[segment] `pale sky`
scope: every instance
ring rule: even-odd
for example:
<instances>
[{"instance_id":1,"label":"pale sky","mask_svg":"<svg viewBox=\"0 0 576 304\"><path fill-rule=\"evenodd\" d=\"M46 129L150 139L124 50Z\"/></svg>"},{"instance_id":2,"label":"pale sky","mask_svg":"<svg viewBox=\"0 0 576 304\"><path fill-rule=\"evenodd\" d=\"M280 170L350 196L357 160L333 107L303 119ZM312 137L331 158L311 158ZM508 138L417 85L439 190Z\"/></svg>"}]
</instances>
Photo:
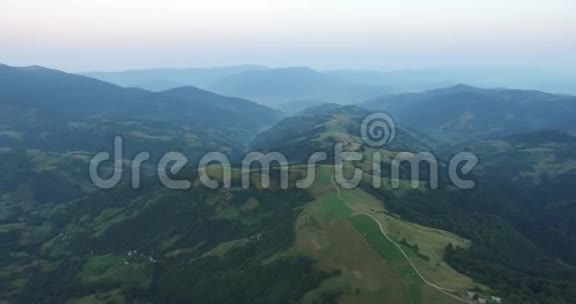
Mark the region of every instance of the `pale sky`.
<instances>
[{"instance_id":1,"label":"pale sky","mask_svg":"<svg viewBox=\"0 0 576 304\"><path fill-rule=\"evenodd\" d=\"M210 66L252 63L274 66L309 66L323 68L409 68L430 66L500 64L554 66L576 65L576 0L268 0L0 0L0 63L15 65L41 65L73 71L100 70L118 70L132 68Z\"/></svg>"}]
</instances>

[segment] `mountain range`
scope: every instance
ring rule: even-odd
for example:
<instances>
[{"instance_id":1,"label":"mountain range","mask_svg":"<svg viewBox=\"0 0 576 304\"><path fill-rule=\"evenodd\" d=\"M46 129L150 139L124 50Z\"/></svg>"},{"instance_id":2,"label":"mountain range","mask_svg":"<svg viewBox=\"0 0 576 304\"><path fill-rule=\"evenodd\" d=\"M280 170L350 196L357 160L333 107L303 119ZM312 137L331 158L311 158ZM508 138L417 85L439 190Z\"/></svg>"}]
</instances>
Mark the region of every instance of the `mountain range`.
<instances>
[{"instance_id":1,"label":"mountain range","mask_svg":"<svg viewBox=\"0 0 576 304\"><path fill-rule=\"evenodd\" d=\"M570 118L575 112L575 97L526 90L488 89L459 85L429 91L378 96L380 78L370 72L319 72L303 68L280 70L257 67L237 67L222 69L211 78L202 70L189 73L242 97L216 94L186 83L177 87L153 92L142 88L127 88L85 76L38 67L0 67L0 179L0 302L17 303L364 303L441 304L486 302L552 304L576 302L576 228L572 222L576 211L576 194L571 186L576 180L574 124ZM113 189L99 189L87 178L88 163L97 151L110 151L115 135L124 136L126 169L133 168L132 157L143 150L151 153L140 188L134 189L127 177ZM248 152L281 152L290 160L288 188L280 186L278 167L271 168L271 188L264 187L258 167L249 171L249 187L243 187L239 162ZM415 188L410 164L403 163L396 188L389 166L398 154L416 156L425 151L436 156L439 169L438 188L432 188L426 174L419 175L420 184ZM396 121L396 138L383 147L372 147L362 140L361 126L366 115L384 111ZM190 165L170 177L191 181L190 190L166 189L156 175L158 157L169 151L183 152L191 159ZM232 167L217 165L206 166L207 175L222 183L224 169L231 169L231 187L203 188L194 165L203 154L216 151L231 158ZM362 171L359 187L349 189L337 183L333 155L336 143L348 152L360 152L365 158L348 163L346 168ZM476 182L475 189L459 189L450 181L448 167L452 154L472 151L479 159L478 166L463 176ZM313 152L327 152L329 157L315 168L316 177L311 186L301 190L297 182L310 174L304 165ZM273 104L297 101L286 114L261 104L266 99ZM356 104L341 105L328 98L355 87L338 101ZM375 170L375 153L381 158L380 170ZM382 178L381 188L372 183L375 176ZM148 72L137 71L144 82ZM160 78L178 71L167 70Z\"/></svg>"},{"instance_id":2,"label":"mountain range","mask_svg":"<svg viewBox=\"0 0 576 304\"><path fill-rule=\"evenodd\" d=\"M221 94L247 98L263 104L275 106L296 100L319 100L325 102L352 104L384 95L423 91L452 86L461 83L484 88L497 88L502 87L522 89L533 89L560 94L575 94L576 74L568 69L525 68L521 67L461 67L382 71L378 70L317 70L305 67L272 68L262 66L248 65L242 66L207 68L135 70L112 72L92 72L85 75L127 87L138 87L155 91L159 91L184 86L195 86Z\"/></svg>"},{"instance_id":3,"label":"mountain range","mask_svg":"<svg viewBox=\"0 0 576 304\"><path fill-rule=\"evenodd\" d=\"M199 123L205 126L218 127L225 125L232 127L246 127L252 130L256 130L272 123L281 117L282 113L249 101L222 96L192 87L186 87L164 92L150 92L142 89L124 88L91 78L38 67L16 68L3 65L0 69L0 100L3 105L14 105L49 112L53 114L74 117L137 118L185 123L190 124ZM219 121L215 116L226 118L228 114L237 119L223 119Z\"/></svg>"},{"instance_id":4,"label":"mountain range","mask_svg":"<svg viewBox=\"0 0 576 304\"><path fill-rule=\"evenodd\" d=\"M460 141L475 138L508 135L546 129L556 129L572 133L576 131L576 127L572 115L576 109L576 98L568 95L557 95L535 91L504 89L484 89L463 85L455 86L418 93L408 93L388 96L377 98L361 103L360 106L371 111L383 111L392 116L399 124L427 132L443 139Z\"/></svg>"},{"instance_id":5,"label":"mountain range","mask_svg":"<svg viewBox=\"0 0 576 304\"><path fill-rule=\"evenodd\" d=\"M264 69L267 67L255 65L247 65L243 66L236 66L209 68L167 69L130 70L119 72L88 72L83 75L98 79L119 85L125 87L138 87L153 91L162 91L192 85L200 87L204 87L222 78L246 71L259 70Z\"/></svg>"}]
</instances>

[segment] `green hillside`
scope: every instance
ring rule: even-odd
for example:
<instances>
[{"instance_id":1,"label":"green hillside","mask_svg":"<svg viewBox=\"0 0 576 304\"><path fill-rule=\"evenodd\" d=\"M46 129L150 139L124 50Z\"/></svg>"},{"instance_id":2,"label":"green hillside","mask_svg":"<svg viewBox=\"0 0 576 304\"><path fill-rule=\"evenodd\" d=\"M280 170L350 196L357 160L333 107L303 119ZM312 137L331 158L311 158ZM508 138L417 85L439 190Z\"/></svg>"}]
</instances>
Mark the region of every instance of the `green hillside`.
<instances>
[{"instance_id":1,"label":"green hillside","mask_svg":"<svg viewBox=\"0 0 576 304\"><path fill-rule=\"evenodd\" d=\"M305 114L299 116L291 117L282 120L271 128L259 134L253 142L251 148L255 150L281 152L291 161L300 161L305 160L314 152L325 152L332 157L334 153L334 145L338 143L342 144L345 151L367 151L370 147L361 139L360 128L362 122L369 112L355 106L343 106L328 104L307 110ZM407 151L412 152L431 151L438 143L435 139L415 131L396 126L395 129L396 135L393 140L381 148L387 151L400 152Z\"/></svg>"}]
</instances>

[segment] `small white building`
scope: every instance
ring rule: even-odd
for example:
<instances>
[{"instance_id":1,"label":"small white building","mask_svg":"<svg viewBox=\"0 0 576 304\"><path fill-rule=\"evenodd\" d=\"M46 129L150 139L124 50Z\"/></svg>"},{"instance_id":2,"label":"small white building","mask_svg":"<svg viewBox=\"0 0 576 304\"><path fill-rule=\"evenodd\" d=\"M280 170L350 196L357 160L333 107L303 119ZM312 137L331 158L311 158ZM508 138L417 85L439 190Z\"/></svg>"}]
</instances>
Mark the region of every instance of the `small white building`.
<instances>
[{"instance_id":1,"label":"small white building","mask_svg":"<svg viewBox=\"0 0 576 304\"><path fill-rule=\"evenodd\" d=\"M491 302L494 303L500 304L502 303L502 299L500 297L492 296L491 298Z\"/></svg>"}]
</instances>

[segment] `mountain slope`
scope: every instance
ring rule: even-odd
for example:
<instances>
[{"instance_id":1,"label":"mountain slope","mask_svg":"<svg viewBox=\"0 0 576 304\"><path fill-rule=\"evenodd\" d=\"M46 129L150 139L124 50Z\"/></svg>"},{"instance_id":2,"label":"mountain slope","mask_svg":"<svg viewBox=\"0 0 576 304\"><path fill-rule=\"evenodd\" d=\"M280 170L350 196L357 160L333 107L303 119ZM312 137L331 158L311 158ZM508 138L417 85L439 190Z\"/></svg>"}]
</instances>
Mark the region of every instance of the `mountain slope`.
<instances>
[{"instance_id":1,"label":"mountain slope","mask_svg":"<svg viewBox=\"0 0 576 304\"><path fill-rule=\"evenodd\" d=\"M274 121L274 115L279 112L245 100L239 100L241 107L232 108L229 104L237 100L204 92L198 97L180 99L137 89L125 89L93 79L38 67L20 68L1 66L0 74L0 104L0 155L3 159L0 177L0 227L19 227L15 233L0 236L0 242L6 239L6 248L20 244L26 248L40 242L57 228L51 224L47 226L51 211L72 200L81 198L97 189L89 180L88 163L95 154L102 151L112 152L115 137L121 136L123 142L124 178L128 178L131 159L140 152L150 152L150 159L142 164L143 176L156 172L157 161L167 152L179 152L184 154L192 166L207 152L221 152L234 160L244 153L247 145L257 130ZM111 162L104 162L99 170L105 175L111 172ZM253 109L260 110L260 116L248 116ZM42 220L37 219L39 214L48 215ZM219 108L220 103L231 110ZM37 237L33 237L36 231L42 233ZM210 98L205 104L202 98Z\"/></svg>"},{"instance_id":2,"label":"mountain slope","mask_svg":"<svg viewBox=\"0 0 576 304\"><path fill-rule=\"evenodd\" d=\"M117 112L124 113L130 110L134 105L132 101L149 93L140 89L124 89L114 85L86 77L66 73L59 71L36 66L19 68L6 66L0 66L0 104L16 104L65 115L83 116L92 115L113 115Z\"/></svg>"},{"instance_id":3,"label":"mountain slope","mask_svg":"<svg viewBox=\"0 0 576 304\"><path fill-rule=\"evenodd\" d=\"M93 117L143 119L159 121L185 123L189 125L202 125L214 128L230 127L247 129L253 131L273 123L279 116L278 112L246 100L230 98L192 88L187 88L161 93L153 93L140 89L127 89L86 77L38 67L18 68L3 66L0 70L0 99L2 104L14 105L18 107L37 110L64 117L79 119L83 117ZM233 102L238 102L237 107Z\"/></svg>"},{"instance_id":4,"label":"mountain slope","mask_svg":"<svg viewBox=\"0 0 576 304\"><path fill-rule=\"evenodd\" d=\"M361 139L360 128L362 121L370 113L356 106L343 106L332 104L326 104L309 110L299 116L289 117L281 121L269 129L259 134L252 143L252 150L282 152L292 161L304 161L315 152L327 152L329 156L334 156L334 144L342 144L345 151L367 151L370 147ZM437 142L429 137L414 131L395 126L396 137L381 149L398 152L405 151L413 152L432 151Z\"/></svg>"},{"instance_id":5,"label":"mountain slope","mask_svg":"<svg viewBox=\"0 0 576 304\"><path fill-rule=\"evenodd\" d=\"M32 231L37 240L27 248L12 244L4 248L20 257L12 257L0 280L7 288L9 298L17 303L27 303L41 300L53 303L67 301L114 300L120 303L169 301L179 303L191 301L207 303L253 303L259 301L266 303L332 303L336 301L349 301L375 304L390 300L400 304L431 304L462 303L426 285L407 265L407 261L396 248L373 229L376 223L367 221L347 206L342 198L354 197L363 200L353 202L355 208L378 208L381 203L360 190L338 192L330 180L331 167L321 167L319 180L308 190L296 189L293 185L286 190L279 189L274 179L272 189L261 189L254 171L252 187L211 190L200 186L186 191L172 191L148 180L140 190L132 190L125 186L106 191L98 191L58 208L48 208L35 219L43 223L42 229ZM433 236L440 243L423 246L417 255L413 246L402 249L411 254L410 260L421 265L441 263L442 243L464 244L463 240L442 231L413 227L425 235ZM474 288L474 283L443 264L441 268L459 290L453 295L462 296L465 290ZM375 220L399 232L394 237L411 236L407 225L374 212ZM4 226L5 239L20 234L23 227ZM298 167L292 170L300 178L305 172ZM234 170L234 185L238 185L238 171ZM430 255L432 262L423 260L425 255ZM225 285L227 290L217 292Z\"/></svg>"},{"instance_id":6,"label":"mountain slope","mask_svg":"<svg viewBox=\"0 0 576 304\"><path fill-rule=\"evenodd\" d=\"M362 107L375 111L384 111L388 113L403 125L425 131L442 138L460 141L473 138L519 133L542 129L558 129L572 132L576 130L576 125L572 117L576 110L576 97L548 94L544 92L501 89L482 89L461 85L420 93L412 93L388 96L370 100L361 104Z\"/></svg>"},{"instance_id":7,"label":"mountain slope","mask_svg":"<svg viewBox=\"0 0 576 304\"><path fill-rule=\"evenodd\" d=\"M457 148L476 152L481 160L480 164L475 171L477 176L486 182L497 183L507 185L509 193L515 198L500 210L513 224L524 232L548 254L576 266L576 259L572 253L576 248L576 227L571 220L576 213L576 190L572 186L576 181L576 137L556 131L541 131L487 140Z\"/></svg>"},{"instance_id":8,"label":"mountain slope","mask_svg":"<svg viewBox=\"0 0 576 304\"><path fill-rule=\"evenodd\" d=\"M220 110L224 113L230 113L237 116L236 118L230 117L224 117L221 119L222 123L227 123L229 119L242 120L247 123L251 122L258 125L255 127L261 127L272 124L280 119L284 115L280 112L245 99L232 97L223 96L193 87L182 87L161 92L160 94L182 100L195 106L199 105L216 108Z\"/></svg>"},{"instance_id":9,"label":"mountain slope","mask_svg":"<svg viewBox=\"0 0 576 304\"><path fill-rule=\"evenodd\" d=\"M15 285L10 289L16 294L12 299L19 303L40 301L58 303L92 296L101 297L111 293L123 303L129 301L161 302L166 301L181 303L192 299L206 303L220 303L224 302L253 303L254 299L275 303L294 302L308 290L316 287L322 279L334 275L310 270L312 261L302 256L286 257L264 264L263 260L279 250L290 246L293 238L292 224L297 213L293 208L305 203L310 199L305 192L294 190L284 193L235 189L217 192L200 187L187 191L169 192L160 185L147 183L141 190L133 190L123 187L110 191L95 192L62 208L53 208L49 217L38 217L51 227L40 240L45 243L40 247L9 247L4 249L23 255L16 264L14 260L1 279L6 284L18 278L24 278L19 287ZM3 237L18 235L19 229L6 226ZM34 276L29 275L31 265L40 265L43 269ZM253 201L257 202L259 208L243 208ZM214 292L220 286L228 286L225 292ZM278 271L284 274L281 280L276 279Z\"/></svg>"},{"instance_id":10,"label":"mountain slope","mask_svg":"<svg viewBox=\"0 0 576 304\"><path fill-rule=\"evenodd\" d=\"M478 155L480 163L471 174L478 187L469 191L457 190L441 176L439 189L418 188L391 192L387 189L373 189L370 183L362 187L383 201L387 212L405 221L415 222L424 226L446 230L471 240L471 245L468 249L446 243L446 261L456 270L500 292L513 303L559 303L575 299L571 288L576 270L573 257L576 229L570 219L574 217L576 193L570 185L575 183L576 170L574 150L575 137L555 131L542 131L533 133L480 141L452 148L452 152L472 152ZM413 133L403 134L402 129L397 127L397 141L377 150L366 148L355 131L359 129L359 123L366 113L354 107L340 107L320 106L309 115L287 118L256 138L254 148L266 151L281 151L292 161L306 159L315 151L331 152L335 143L343 143L346 151L382 152L386 157L392 157L399 151L435 151L426 142L426 137ZM354 163L356 167L370 173L370 157L365 157L369 162ZM390 178L389 171L382 170L383 179ZM378 207L374 205L365 212L374 212ZM361 201L357 196L351 196L352 201Z\"/></svg>"},{"instance_id":11,"label":"mountain slope","mask_svg":"<svg viewBox=\"0 0 576 304\"><path fill-rule=\"evenodd\" d=\"M404 219L427 226L448 230L472 241L471 247L467 250L449 247L446 254L447 262L457 270L496 290L500 290L507 294L511 303L561 303L575 301L573 289L576 272L576 261L572 253L576 250L575 233L576 229L571 220L576 212L576 194L572 186L576 181L576 171L574 150L576 142L575 137L556 131L540 131L529 133L483 140L453 147L452 152L474 152L480 161L471 174L476 183L475 190L463 191L441 187L435 191L410 191L403 196L388 200L386 205L389 211L397 214Z\"/></svg>"}]
</instances>

